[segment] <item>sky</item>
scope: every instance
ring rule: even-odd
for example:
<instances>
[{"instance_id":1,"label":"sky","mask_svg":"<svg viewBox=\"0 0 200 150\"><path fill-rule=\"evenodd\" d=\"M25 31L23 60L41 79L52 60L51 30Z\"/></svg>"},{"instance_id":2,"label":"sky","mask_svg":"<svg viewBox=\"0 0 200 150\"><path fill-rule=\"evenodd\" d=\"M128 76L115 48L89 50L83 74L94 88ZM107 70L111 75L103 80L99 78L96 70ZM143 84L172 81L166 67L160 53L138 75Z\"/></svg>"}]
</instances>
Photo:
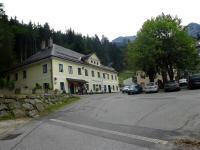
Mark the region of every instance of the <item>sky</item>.
<instances>
[{"instance_id":1,"label":"sky","mask_svg":"<svg viewBox=\"0 0 200 150\"><path fill-rule=\"evenodd\" d=\"M185 25L192 22L200 23L200 0L0 0L0 2L4 2L4 9L9 17L17 16L18 20L23 20L23 22L27 23L31 20L33 22L43 24L48 21L50 27L56 30L66 31L67 29L72 28L76 32L80 33L84 35L94 36L96 34L100 37L103 35L107 37L110 41L117 37L122 36L127 36L136 35L138 31L146 20L156 16L162 13L169 14L173 16L177 16L182 19L182 24Z\"/></svg>"}]
</instances>

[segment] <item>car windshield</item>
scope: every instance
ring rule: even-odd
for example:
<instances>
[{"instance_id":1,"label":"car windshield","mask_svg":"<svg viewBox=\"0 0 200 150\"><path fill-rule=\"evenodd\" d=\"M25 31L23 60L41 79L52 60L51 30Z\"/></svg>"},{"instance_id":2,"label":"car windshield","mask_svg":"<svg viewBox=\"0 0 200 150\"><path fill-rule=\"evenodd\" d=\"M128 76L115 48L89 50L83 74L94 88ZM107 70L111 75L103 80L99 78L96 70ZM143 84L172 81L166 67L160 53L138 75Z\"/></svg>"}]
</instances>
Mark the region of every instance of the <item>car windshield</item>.
<instances>
[{"instance_id":1,"label":"car windshield","mask_svg":"<svg viewBox=\"0 0 200 150\"><path fill-rule=\"evenodd\" d=\"M167 84L171 85L176 84L176 81L171 81L167 82Z\"/></svg>"}]
</instances>

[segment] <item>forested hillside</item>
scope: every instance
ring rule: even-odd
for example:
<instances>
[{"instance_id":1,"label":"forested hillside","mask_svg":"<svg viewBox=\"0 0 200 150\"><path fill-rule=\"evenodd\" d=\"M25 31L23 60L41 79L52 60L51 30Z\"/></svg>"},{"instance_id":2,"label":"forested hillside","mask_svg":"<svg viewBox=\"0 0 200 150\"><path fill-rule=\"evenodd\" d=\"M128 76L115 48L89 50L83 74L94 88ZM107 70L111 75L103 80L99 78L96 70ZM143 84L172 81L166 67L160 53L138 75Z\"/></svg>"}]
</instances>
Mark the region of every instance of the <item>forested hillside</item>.
<instances>
[{"instance_id":1,"label":"forested hillside","mask_svg":"<svg viewBox=\"0 0 200 150\"><path fill-rule=\"evenodd\" d=\"M53 29L46 23L43 25L37 24L30 22L27 24L21 22L16 18L9 18L5 13L3 9L3 4L0 4L0 72L4 71L13 66L20 63L27 58L35 53L40 50L42 41L48 42L49 38L51 37L54 43L73 50L84 54L95 53L101 60L104 65L109 65L113 67L119 71L122 67L122 50L109 41L104 35L100 40L96 34L92 37L82 35L73 31L72 29L68 29L66 32L56 31Z\"/></svg>"}]
</instances>

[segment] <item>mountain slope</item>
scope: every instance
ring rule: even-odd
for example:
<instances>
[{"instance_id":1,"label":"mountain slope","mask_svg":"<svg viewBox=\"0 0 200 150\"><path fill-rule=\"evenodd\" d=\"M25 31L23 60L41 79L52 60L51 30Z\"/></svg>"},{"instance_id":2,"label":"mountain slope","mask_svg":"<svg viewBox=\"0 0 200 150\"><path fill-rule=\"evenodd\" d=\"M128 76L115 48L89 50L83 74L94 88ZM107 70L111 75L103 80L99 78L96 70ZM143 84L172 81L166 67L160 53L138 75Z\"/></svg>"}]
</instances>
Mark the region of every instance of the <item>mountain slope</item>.
<instances>
[{"instance_id":1,"label":"mountain slope","mask_svg":"<svg viewBox=\"0 0 200 150\"><path fill-rule=\"evenodd\" d=\"M200 24L194 23L190 23L190 25L189 23L187 27L188 33L188 35L195 38L200 38Z\"/></svg>"},{"instance_id":2,"label":"mountain slope","mask_svg":"<svg viewBox=\"0 0 200 150\"><path fill-rule=\"evenodd\" d=\"M128 42L133 42L136 38L136 36L123 36L125 37L120 36L112 40L112 43L117 44L115 45L123 47L127 46Z\"/></svg>"}]
</instances>

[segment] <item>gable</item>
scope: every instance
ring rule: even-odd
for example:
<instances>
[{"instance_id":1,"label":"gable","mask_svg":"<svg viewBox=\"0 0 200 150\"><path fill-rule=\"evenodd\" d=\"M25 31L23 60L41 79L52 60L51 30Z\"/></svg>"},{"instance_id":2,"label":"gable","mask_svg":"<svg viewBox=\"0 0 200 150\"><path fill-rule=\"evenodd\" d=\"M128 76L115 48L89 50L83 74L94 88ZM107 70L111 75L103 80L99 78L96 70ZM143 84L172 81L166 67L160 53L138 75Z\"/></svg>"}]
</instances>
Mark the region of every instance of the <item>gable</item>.
<instances>
[{"instance_id":1,"label":"gable","mask_svg":"<svg viewBox=\"0 0 200 150\"><path fill-rule=\"evenodd\" d=\"M95 55L97 54L92 54L92 56L91 54L87 60L87 63L94 65L100 66L101 64L99 58Z\"/></svg>"}]
</instances>

